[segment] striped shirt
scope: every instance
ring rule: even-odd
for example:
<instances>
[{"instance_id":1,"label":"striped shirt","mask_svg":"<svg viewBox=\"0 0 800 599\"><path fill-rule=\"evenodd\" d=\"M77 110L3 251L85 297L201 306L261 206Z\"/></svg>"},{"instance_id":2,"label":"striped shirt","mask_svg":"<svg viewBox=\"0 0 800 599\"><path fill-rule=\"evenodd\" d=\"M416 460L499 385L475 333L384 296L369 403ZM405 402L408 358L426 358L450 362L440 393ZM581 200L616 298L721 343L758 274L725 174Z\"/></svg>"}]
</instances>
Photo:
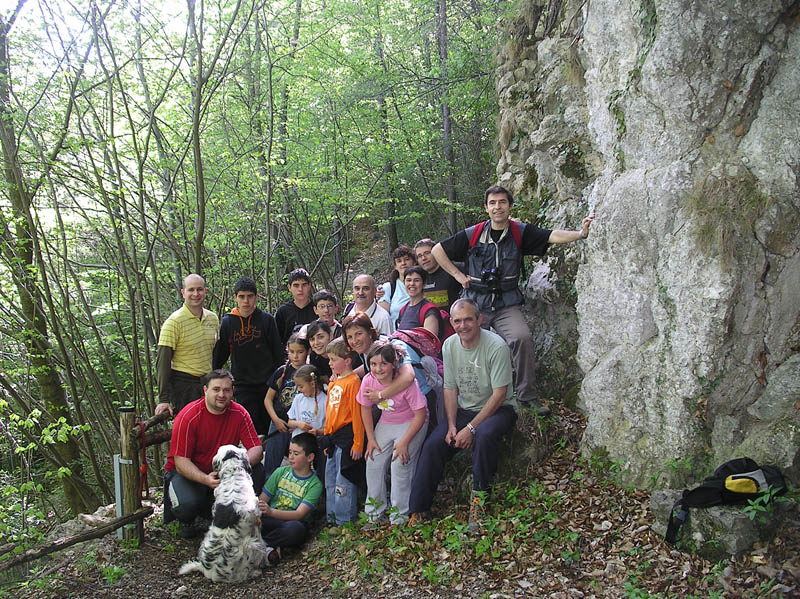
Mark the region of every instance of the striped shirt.
<instances>
[{"instance_id":1,"label":"striped shirt","mask_svg":"<svg viewBox=\"0 0 800 599\"><path fill-rule=\"evenodd\" d=\"M199 377L203 376L211 370L212 360L212 352L218 336L219 322L217 315L204 308L202 319L194 316L185 304L169 316L162 326L159 338L158 345L166 346L173 349L172 369Z\"/></svg>"}]
</instances>

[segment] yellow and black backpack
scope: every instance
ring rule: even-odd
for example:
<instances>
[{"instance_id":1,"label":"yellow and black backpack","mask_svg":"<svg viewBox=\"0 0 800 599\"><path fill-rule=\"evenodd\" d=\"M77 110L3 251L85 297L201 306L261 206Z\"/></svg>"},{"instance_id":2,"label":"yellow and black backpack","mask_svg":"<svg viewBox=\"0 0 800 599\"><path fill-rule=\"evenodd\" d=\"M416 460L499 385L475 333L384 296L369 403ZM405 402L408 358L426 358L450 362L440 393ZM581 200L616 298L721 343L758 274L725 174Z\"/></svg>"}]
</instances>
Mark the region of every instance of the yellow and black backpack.
<instances>
[{"instance_id":1,"label":"yellow and black backpack","mask_svg":"<svg viewBox=\"0 0 800 599\"><path fill-rule=\"evenodd\" d=\"M728 461L715 470L714 474L706 478L694 489L684 490L681 499L672 507L665 537L666 542L674 544L681 526L687 520L689 508L701 508L719 505L739 504L758 498L771 489L774 489L773 496L781 495L787 491L786 483L782 474L778 468L773 466L759 466L754 460L745 457Z\"/></svg>"}]
</instances>

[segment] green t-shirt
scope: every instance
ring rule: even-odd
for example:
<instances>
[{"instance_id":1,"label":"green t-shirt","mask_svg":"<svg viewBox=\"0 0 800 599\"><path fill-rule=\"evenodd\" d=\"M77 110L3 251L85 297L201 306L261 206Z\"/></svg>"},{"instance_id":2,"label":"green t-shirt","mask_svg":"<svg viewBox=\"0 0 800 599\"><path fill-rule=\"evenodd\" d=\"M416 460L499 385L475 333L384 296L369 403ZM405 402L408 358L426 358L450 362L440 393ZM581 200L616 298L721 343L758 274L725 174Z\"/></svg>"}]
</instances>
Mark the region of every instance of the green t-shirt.
<instances>
[{"instance_id":1,"label":"green t-shirt","mask_svg":"<svg viewBox=\"0 0 800 599\"><path fill-rule=\"evenodd\" d=\"M290 511L297 509L302 502L306 504L313 509L304 519L309 519L323 491L321 480L313 472L306 478L297 477L290 466L284 466L276 469L272 474L263 489L269 500L270 507L277 510Z\"/></svg>"},{"instance_id":2,"label":"green t-shirt","mask_svg":"<svg viewBox=\"0 0 800 599\"><path fill-rule=\"evenodd\" d=\"M506 398L503 405L510 405L517 411L517 405L512 382L512 367L509 347L501 337L493 332L482 329L480 341L474 349L464 349L457 335L453 335L446 340L443 346L444 380L444 387L448 389L457 389L459 406L465 410L480 411L490 398L494 389L506 386Z\"/></svg>"}]
</instances>

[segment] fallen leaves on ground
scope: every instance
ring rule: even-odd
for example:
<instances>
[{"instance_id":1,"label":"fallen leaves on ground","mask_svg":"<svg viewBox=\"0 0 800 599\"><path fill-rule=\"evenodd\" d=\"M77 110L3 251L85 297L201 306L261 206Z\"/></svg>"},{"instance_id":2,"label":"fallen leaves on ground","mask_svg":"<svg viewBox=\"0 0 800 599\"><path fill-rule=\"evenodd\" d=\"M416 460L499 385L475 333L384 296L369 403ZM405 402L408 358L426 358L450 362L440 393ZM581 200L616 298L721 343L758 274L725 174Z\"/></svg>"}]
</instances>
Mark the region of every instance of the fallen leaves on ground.
<instances>
[{"instance_id":1,"label":"fallen leaves on ground","mask_svg":"<svg viewBox=\"0 0 800 599\"><path fill-rule=\"evenodd\" d=\"M55 597L150 598L193 598L241 599L294 589L312 597L482 597L493 599L524 597L573 598L614 597L776 598L800 596L800 533L795 510L773 541L734 558L716 563L674 549L652 531L647 492L623 488L613 481L613 464L589 464L579 456L578 443L585 422L581 416L559 407L553 427L562 434L551 455L514 479L498 484L486 502L486 515L478 532L469 534L466 525L468 506L450 489L439 489L432 521L418 526L383 527L367 532L355 525L323 530L302 551L286 554L281 564L250 583L231 587L211 583L200 577L177 578L177 567L194 556L200 540L180 541L152 521L147 526L148 542L140 550L122 549L112 537L106 537L91 550L90 557L78 554L49 575L46 583L13 589L16 596L32 599L51 599ZM114 581L115 568L122 568L124 573ZM47 561L36 565L46 570ZM541 431L530 430L532 438Z\"/></svg>"}]
</instances>

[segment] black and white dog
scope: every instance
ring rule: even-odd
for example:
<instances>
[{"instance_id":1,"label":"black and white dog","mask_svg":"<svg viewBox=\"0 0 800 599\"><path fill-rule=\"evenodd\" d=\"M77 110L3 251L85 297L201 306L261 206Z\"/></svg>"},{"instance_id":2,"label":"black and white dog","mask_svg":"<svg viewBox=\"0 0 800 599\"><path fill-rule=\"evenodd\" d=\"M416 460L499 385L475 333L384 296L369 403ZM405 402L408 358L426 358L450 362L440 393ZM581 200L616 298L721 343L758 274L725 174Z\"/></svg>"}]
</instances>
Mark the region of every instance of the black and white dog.
<instances>
[{"instance_id":1,"label":"black and white dog","mask_svg":"<svg viewBox=\"0 0 800 599\"><path fill-rule=\"evenodd\" d=\"M220 484L214 490L215 500L212 512L212 523L200 546L197 560L189 561L180 568L179 575L200 571L209 579L215 582L238 583L260 575L262 568L268 565L266 546L260 535L260 512L257 498L254 493L250 466L246 450L232 445L223 445L217 452L212 462L213 469L219 474Z\"/></svg>"}]
</instances>

